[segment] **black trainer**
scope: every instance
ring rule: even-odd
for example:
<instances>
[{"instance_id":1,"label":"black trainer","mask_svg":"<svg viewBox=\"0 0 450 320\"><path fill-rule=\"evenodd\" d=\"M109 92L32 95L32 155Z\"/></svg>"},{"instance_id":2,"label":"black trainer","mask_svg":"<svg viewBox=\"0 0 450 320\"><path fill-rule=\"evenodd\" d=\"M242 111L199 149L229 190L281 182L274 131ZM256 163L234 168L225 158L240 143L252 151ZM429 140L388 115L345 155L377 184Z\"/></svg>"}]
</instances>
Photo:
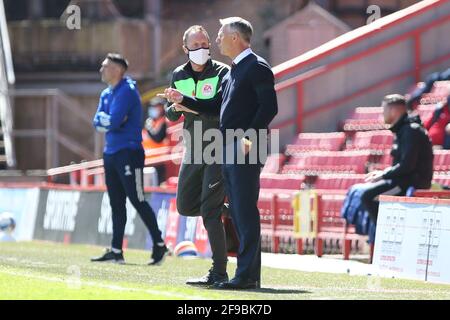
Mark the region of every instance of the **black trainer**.
<instances>
[{"instance_id":1,"label":"black trainer","mask_svg":"<svg viewBox=\"0 0 450 320\"><path fill-rule=\"evenodd\" d=\"M228 282L229 278L227 273L221 274L216 272L211 269L210 268L209 273L204 276L200 278L194 279L188 279L186 282L187 285L200 286L211 286L215 284L216 283Z\"/></svg>"},{"instance_id":2,"label":"black trainer","mask_svg":"<svg viewBox=\"0 0 450 320\"><path fill-rule=\"evenodd\" d=\"M110 248L106 248L105 251L105 253L101 256L91 258L91 262L111 262L121 264L125 264L125 261L123 256L123 252L118 253L114 253Z\"/></svg>"},{"instance_id":3,"label":"black trainer","mask_svg":"<svg viewBox=\"0 0 450 320\"><path fill-rule=\"evenodd\" d=\"M162 245L155 245L154 244L150 262L147 264L152 265L161 265L165 257L169 251L165 244Z\"/></svg>"}]
</instances>

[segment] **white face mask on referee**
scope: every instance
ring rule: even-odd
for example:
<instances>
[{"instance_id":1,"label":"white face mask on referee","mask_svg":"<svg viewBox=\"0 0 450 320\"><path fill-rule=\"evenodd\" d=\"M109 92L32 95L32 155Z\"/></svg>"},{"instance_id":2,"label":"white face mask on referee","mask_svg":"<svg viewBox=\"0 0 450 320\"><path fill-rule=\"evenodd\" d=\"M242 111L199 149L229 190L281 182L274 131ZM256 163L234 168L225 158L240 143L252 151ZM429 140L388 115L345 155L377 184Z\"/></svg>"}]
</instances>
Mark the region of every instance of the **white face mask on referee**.
<instances>
[{"instance_id":1,"label":"white face mask on referee","mask_svg":"<svg viewBox=\"0 0 450 320\"><path fill-rule=\"evenodd\" d=\"M201 48L194 50L189 50L188 48L188 56L190 60L194 63L198 65L204 65L210 58L210 49L208 48Z\"/></svg>"}]
</instances>

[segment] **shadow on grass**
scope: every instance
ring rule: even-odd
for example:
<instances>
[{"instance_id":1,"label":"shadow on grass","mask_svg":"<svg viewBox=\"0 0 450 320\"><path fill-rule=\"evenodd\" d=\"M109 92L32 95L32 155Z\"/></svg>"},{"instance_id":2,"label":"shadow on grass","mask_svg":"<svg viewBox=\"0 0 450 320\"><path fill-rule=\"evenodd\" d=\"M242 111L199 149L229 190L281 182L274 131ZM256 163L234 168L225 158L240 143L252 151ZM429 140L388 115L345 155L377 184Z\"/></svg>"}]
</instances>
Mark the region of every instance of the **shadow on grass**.
<instances>
[{"instance_id":1,"label":"shadow on grass","mask_svg":"<svg viewBox=\"0 0 450 320\"><path fill-rule=\"evenodd\" d=\"M267 288L259 288L261 289L248 290L246 291L250 291L259 293L278 294L308 294L312 293L312 292L304 290L292 289L287 289Z\"/></svg>"},{"instance_id":2,"label":"shadow on grass","mask_svg":"<svg viewBox=\"0 0 450 320\"><path fill-rule=\"evenodd\" d=\"M238 290L228 289L218 289L210 287L209 289L216 290L214 291L241 292L257 293L276 294L311 294L312 292L304 290L292 289L271 288L265 287L267 288L253 289L242 289Z\"/></svg>"},{"instance_id":3,"label":"shadow on grass","mask_svg":"<svg viewBox=\"0 0 450 320\"><path fill-rule=\"evenodd\" d=\"M351 258L351 260L366 264L371 265L369 264L373 264L370 262L370 258Z\"/></svg>"}]
</instances>

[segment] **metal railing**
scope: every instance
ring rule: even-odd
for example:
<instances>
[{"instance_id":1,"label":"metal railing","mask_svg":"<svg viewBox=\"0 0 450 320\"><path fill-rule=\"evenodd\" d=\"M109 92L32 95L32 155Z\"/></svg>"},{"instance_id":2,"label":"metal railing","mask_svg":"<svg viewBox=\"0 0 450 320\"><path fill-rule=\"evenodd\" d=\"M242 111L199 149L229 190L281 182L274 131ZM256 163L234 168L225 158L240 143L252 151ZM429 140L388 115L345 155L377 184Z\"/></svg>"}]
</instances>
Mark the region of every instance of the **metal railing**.
<instances>
[{"instance_id":1,"label":"metal railing","mask_svg":"<svg viewBox=\"0 0 450 320\"><path fill-rule=\"evenodd\" d=\"M11 98L29 98L44 99L44 107L45 119L44 128L34 129L21 129L13 128L12 133L12 137L29 138L34 138L38 137L45 138L45 159L46 169L57 167L62 165L60 162L60 146L63 146L84 160L93 160L101 156L101 148L102 144L101 135L95 132L92 128L92 119L80 105L78 102L68 96L60 90L56 89L16 89L6 93ZM94 150L87 148L84 143L78 141L69 134L65 133L61 130L60 123L62 122L60 118L63 111L69 113L71 121L77 121L80 125L80 130L83 130L83 126L92 130L92 135ZM17 114L19 108L25 108L31 105L16 103L12 112Z\"/></svg>"},{"instance_id":2,"label":"metal railing","mask_svg":"<svg viewBox=\"0 0 450 320\"><path fill-rule=\"evenodd\" d=\"M371 24L358 28L306 53L285 62L273 68L276 81L276 90L278 96L289 93L294 97L294 101L288 100L289 105L296 104L296 115L274 124L273 128L281 129L292 126L298 132L302 132L310 119L321 113L331 112L339 108L344 112L346 107L352 107L353 101L377 92L381 95L387 94L382 87L402 82L407 80L419 82L424 71L450 60L450 51L436 52L436 56L431 59L424 53L428 50L426 46L426 38L431 32L436 33L436 38L445 31L437 29L448 25L450 18L448 1L438 0L426 0L388 16L382 18ZM308 96L318 96L321 90L328 92L318 85L313 86L319 79L323 83L334 83L337 72L355 72L356 68L352 70L346 68L357 63L362 66L365 60L376 59L399 43L412 46L411 52L390 53L393 58L405 59L403 55L410 57L412 62L410 67L406 67L398 72L379 79L373 80L372 75L352 86L350 90L339 90L327 99L318 103L308 100ZM432 19L422 18L423 22L417 26L411 25L412 19L418 19L431 12L440 12L439 16ZM382 68L375 66L373 70L383 70ZM362 67L359 73L365 73ZM279 104L279 108L287 106ZM368 100L369 105L373 103Z\"/></svg>"}]
</instances>

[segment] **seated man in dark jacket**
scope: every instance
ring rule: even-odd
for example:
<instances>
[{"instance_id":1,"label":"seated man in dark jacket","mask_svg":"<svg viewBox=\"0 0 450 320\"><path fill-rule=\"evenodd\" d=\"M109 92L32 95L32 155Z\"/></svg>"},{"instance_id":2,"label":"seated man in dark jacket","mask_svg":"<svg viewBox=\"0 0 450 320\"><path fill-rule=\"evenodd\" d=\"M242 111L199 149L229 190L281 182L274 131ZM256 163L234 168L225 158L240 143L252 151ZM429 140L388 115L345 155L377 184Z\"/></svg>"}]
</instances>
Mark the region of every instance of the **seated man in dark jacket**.
<instances>
[{"instance_id":1,"label":"seated man in dark jacket","mask_svg":"<svg viewBox=\"0 0 450 320\"><path fill-rule=\"evenodd\" d=\"M383 171L375 171L368 174L365 181L371 184L362 195L362 201L372 220L376 223L379 202L377 200L378 195L382 194L399 195L405 195L408 188L412 187L416 189L426 189L430 188L433 174L433 156L432 145L427 132L421 125L420 118L416 117L408 117L405 98L397 94L393 94L385 97L382 103L385 123L392 125L390 129L395 135L395 139L391 153L393 160L393 165L387 168Z\"/></svg>"}]
</instances>

